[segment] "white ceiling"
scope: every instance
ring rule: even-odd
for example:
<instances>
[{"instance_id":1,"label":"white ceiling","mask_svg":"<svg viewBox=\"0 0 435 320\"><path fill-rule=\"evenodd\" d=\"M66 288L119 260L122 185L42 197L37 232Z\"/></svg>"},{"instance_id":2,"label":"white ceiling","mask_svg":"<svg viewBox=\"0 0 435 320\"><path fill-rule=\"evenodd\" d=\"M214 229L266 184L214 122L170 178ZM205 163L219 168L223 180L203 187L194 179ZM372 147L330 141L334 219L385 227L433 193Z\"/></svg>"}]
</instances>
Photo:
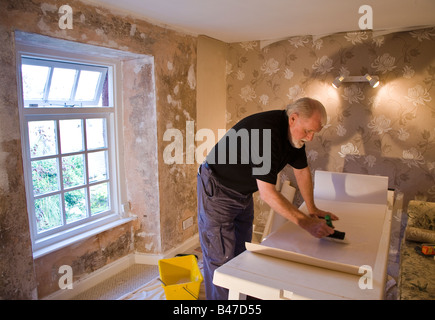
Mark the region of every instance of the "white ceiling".
<instances>
[{"instance_id":1,"label":"white ceiling","mask_svg":"<svg viewBox=\"0 0 435 320\"><path fill-rule=\"evenodd\" d=\"M370 5L373 11L373 31L391 31L404 30L416 27L435 25L435 0L429 0L121 0L83 0L92 3L107 7L120 13L126 14L177 30L196 35L205 35L226 42L232 42L262 40L274 40L292 36L307 35L320 36L338 32L359 31L358 21L364 15L358 12L361 5Z\"/></svg>"}]
</instances>

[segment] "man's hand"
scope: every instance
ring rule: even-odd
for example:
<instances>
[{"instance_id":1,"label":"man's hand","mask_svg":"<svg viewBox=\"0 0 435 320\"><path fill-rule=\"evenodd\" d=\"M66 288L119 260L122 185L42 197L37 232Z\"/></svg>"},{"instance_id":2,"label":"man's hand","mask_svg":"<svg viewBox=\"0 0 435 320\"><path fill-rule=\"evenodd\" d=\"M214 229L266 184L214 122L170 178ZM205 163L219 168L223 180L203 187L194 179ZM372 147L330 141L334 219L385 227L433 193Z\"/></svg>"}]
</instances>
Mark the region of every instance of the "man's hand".
<instances>
[{"instance_id":1,"label":"man's hand","mask_svg":"<svg viewBox=\"0 0 435 320\"><path fill-rule=\"evenodd\" d=\"M315 215L311 215L311 217L307 217L300 225L301 227L307 231L313 236L317 238L322 238L334 233L334 229L330 227L327 225L325 220L324 219L320 219Z\"/></svg>"},{"instance_id":2,"label":"man's hand","mask_svg":"<svg viewBox=\"0 0 435 320\"><path fill-rule=\"evenodd\" d=\"M310 216L312 217L316 217L323 218L327 215L329 215L331 218L331 220L339 220L338 216L334 215L333 213L315 208L316 209L312 212L310 212Z\"/></svg>"},{"instance_id":3,"label":"man's hand","mask_svg":"<svg viewBox=\"0 0 435 320\"><path fill-rule=\"evenodd\" d=\"M336 216L325 211L320 210L315 207L314 208L309 216L300 211L284 197L281 193L277 192L274 185L257 179L257 185L258 185L261 198L276 212L280 214L287 219L298 225L307 231L313 236L317 238L321 238L329 235L333 233L335 230L327 225L325 219L321 219L317 217L323 217L327 214L331 215L331 219L335 220L339 219Z\"/></svg>"}]
</instances>

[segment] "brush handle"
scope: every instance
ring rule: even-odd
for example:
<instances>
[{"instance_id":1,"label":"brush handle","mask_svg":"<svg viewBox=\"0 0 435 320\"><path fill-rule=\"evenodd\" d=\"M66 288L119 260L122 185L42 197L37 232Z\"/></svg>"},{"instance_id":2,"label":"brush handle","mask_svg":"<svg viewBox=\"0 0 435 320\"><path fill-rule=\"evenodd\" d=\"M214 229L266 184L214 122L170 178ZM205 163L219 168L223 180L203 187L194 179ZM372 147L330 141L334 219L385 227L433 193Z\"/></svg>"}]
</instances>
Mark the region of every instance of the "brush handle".
<instances>
[{"instance_id":1,"label":"brush handle","mask_svg":"<svg viewBox=\"0 0 435 320\"><path fill-rule=\"evenodd\" d=\"M345 232L342 232L335 230L333 234L329 235L328 236L328 237L341 240L344 240L345 236Z\"/></svg>"},{"instance_id":2,"label":"brush handle","mask_svg":"<svg viewBox=\"0 0 435 320\"><path fill-rule=\"evenodd\" d=\"M332 223L330 215L326 215L325 218L326 223L329 227L334 228L333 224Z\"/></svg>"}]
</instances>

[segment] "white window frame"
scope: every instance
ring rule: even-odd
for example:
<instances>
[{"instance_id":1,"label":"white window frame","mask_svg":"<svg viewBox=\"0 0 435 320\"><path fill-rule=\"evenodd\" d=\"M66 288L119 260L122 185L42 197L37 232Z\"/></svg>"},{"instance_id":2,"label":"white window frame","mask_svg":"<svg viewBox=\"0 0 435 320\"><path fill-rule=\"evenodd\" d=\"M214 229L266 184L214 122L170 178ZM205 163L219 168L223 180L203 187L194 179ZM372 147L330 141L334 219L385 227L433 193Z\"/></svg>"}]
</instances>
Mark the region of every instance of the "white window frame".
<instances>
[{"instance_id":1,"label":"white window frame","mask_svg":"<svg viewBox=\"0 0 435 320\"><path fill-rule=\"evenodd\" d=\"M50 69L45 86L44 96L42 100L24 100L24 106L29 106L29 104L35 104L39 106L76 106L80 107L90 105L95 107L98 103L99 98L102 92L104 81L107 71L106 67L99 66L83 63L65 62L54 60L41 59L40 57L28 56L22 55L21 61L23 64L50 67ZM51 85L53 70L55 67L60 68L77 70L70 98L66 101L62 100L49 100L49 92ZM76 93L81 71L96 71L101 73L93 100L78 100L74 99Z\"/></svg>"},{"instance_id":2,"label":"white window frame","mask_svg":"<svg viewBox=\"0 0 435 320\"><path fill-rule=\"evenodd\" d=\"M122 101L120 92L121 82L121 66L119 61L109 60L96 57L29 46L22 43L16 43L18 99L22 144L23 163L27 203L34 259L36 258L80 240L134 219L128 215L128 210L124 210L127 202L125 198L125 186L123 182L123 163L121 154L122 146ZM36 219L34 212L34 200L28 132L28 121L49 119L58 121L64 119L102 118L106 118L107 132L108 167L110 184L110 194L111 210L103 214L99 214L88 218L84 221L80 220L72 223L65 227L52 229L38 234ZM22 90L21 58L33 58L55 60L62 62L79 63L90 66L102 66L108 68L109 107L92 107L82 106L78 108L52 107L41 107L33 108L25 107ZM59 173L59 183L62 183L61 171ZM56 154L60 161L61 154ZM60 134L56 133L59 139Z\"/></svg>"}]
</instances>

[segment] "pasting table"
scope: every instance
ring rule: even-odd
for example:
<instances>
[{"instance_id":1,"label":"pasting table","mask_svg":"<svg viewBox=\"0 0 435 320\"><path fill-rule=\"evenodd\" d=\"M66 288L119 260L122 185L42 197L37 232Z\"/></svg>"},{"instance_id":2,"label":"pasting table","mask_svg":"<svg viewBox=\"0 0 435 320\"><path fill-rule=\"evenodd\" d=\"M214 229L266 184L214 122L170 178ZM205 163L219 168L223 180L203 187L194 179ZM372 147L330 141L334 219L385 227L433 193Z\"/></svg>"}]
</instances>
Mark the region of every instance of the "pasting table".
<instances>
[{"instance_id":1,"label":"pasting table","mask_svg":"<svg viewBox=\"0 0 435 320\"><path fill-rule=\"evenodd\" d=\"M354 299L358 300L369 299L383 299L385 288L392 214L392 192L387 189L388 181L379 177L321 172L316 172L315 187L316 204L321 208L336 213L341 219L333 223L338 231L346 231L346 237L349 241L348 245L338 244L322 239L309 238L305 239L307 232L285 224L259 245L247 246L249 249L216 270L214 274L213 284L229 289L229 299L244 299L247 295L262 299ZM329 196L316 192L316 188L328 188ZM291 259L292 255L301 256L308 260ZM361 183L369 184L369 188L361 187ZM306 212L304 203L300 210ZM341 269L340 263L348 268ZM352 213L347 215L350 207ZM334 263L340 266L335 268Z\"/></svg>"}]
</instances>

